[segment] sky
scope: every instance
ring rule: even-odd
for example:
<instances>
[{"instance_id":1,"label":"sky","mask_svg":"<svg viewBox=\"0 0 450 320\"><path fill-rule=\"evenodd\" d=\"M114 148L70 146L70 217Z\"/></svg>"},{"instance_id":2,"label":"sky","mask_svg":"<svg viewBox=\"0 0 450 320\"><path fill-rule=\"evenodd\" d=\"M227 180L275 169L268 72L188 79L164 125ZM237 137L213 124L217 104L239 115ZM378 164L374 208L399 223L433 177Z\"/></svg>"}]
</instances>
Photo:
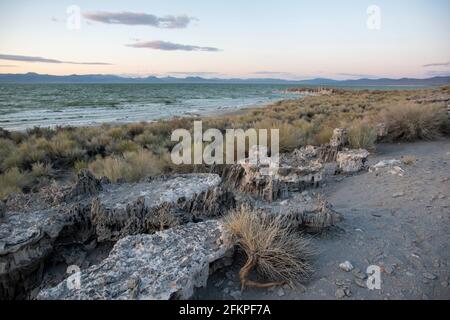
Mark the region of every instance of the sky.
<instances>
[{"instance_id":1,"label":"sky","mask_svg":"<svg viewBox=\"0 0 450 320\"><path fill-rule=\"evenodd\" d=\"M197 0L135 0L131 1L73 0L0 0L0 73L20 73L33 72L58 75L75 74L113 74L125 76L201 76L207 78L264 78L305 79L321 77L343 79L388 77L392 78L409 77L423 78L450 74L450 1L446 0L328 0L263 0L229 0L225 1Z\"/></svg>"}]
</instances>

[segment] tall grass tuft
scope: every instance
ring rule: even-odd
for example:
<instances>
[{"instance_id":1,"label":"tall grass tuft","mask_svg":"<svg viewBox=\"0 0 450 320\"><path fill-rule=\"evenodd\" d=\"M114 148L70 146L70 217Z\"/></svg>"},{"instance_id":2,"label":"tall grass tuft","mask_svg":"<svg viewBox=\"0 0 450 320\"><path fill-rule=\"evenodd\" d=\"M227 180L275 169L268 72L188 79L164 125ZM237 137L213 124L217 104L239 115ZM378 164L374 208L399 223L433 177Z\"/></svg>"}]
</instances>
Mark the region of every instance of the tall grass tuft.
<instances>
[{"instance_id":1,"label":"tall grass tuft","mask_svg":"<svg viewBox=\"0 0 450 320\"><path fill-rule=\"evenodd\" d=\"M240 278L242 286L268 287L287 283L292 285L305 279L313 271L309 261L312 257L314 253L310 246L309 241L304 238L299 232L287 226L284 220L279 217L275 218L262 215L247 208L243 207L235 211L225 218L225 227L233 236L237 241L238 245L243 249L247 256L247 262L240 272ZM254 267L259 274L273 282L267 283L260 283L249 280L248 275Z\"/></svg>"}]
</instances>

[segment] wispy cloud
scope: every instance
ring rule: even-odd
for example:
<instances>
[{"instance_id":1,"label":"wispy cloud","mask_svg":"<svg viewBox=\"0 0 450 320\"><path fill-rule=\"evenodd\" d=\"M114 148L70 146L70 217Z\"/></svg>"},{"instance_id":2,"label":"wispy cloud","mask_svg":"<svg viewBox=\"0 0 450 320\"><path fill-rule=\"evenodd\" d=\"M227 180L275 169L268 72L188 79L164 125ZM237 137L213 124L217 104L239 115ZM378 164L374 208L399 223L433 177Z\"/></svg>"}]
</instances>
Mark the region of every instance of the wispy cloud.
<instances>
[{"instance_id":1,"label":"wispy cloud","mask_svg":"<svg viewBox=\"0 0 450 320\"><path fill-rule=\"evenodd\" d=\"M170 15L159 17L152 14L129 12L113 12L97 11L95 12L87 12L83 14L84 18L93 21L108 24L137 25L142 25L160 28L167 28L171 29L178 28L185 28L193 21L198 19L184 15L176 16Z\"/></svg>"},{"instance_id":2,"label":"wispy cloud","mask_svg":"<svg viewBox=\"0 0 450 320\"><path fill-rule=\"evenodd\" d=\"M4 65L0 64L0 67L17 67L17 65Z\"/></svg>"},{"instance_id":3,"label":"wispy cloud","mask_svg":"<svg viewBox=\"0 0 450 320\"><path fill-rule=\"evenodd\" d=\"M432 63L423 65L423 67L446 67L450 66L450 62L444 62L442 63Z\"/></svg>"},{"instance_id":4,"label":"wispy cloud","mask_svg":"<svg viewBox=\"0 0 450 320\"><path fill-rule=\"evenodd\" d=\"M174 43L163 41L149 41L147 42L139 42L132 44L125 45L127 46L135 48L143 48L160 50L171 51L181 50L182 51L201 51L216 52L221 50L213 47L204 47L192 45L187 45Z\"/></svg>"},{"instance_id":5,"label":"wispy cloud","mask_svg":"<svg viewBox=\"0 0 450 320\"><path fill-rule=\"evenodd\" d=\"M429 76L450 76L450 71L448 70L434 70L432 71L428 71L425 73Z\"/></svg>"},{"instance_id":6,"label":"wispy cloud","mask_svg":"<svg viewBox=\"0 0 450 320\"><path fill-rule=\"evenodd\" d=\"M64 64L89 65L111 65L110 63L100 62L80 62L66 61L41 57L32 56L14 55L0 54L0 60L20 61L25 62L39 62L43 63Z\"/></svg>"}]
</instances>

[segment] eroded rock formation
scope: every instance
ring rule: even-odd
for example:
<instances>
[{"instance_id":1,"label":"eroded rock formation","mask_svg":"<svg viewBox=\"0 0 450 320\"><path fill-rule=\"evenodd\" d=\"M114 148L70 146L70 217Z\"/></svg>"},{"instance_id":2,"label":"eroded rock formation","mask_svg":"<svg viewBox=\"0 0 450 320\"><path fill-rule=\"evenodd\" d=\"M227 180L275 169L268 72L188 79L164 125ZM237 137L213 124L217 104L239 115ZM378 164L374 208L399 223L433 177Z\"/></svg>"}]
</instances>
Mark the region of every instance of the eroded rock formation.
<instances>
[{"instance_id":1,"label":"eroded rock formation","mask_svg":"<svg viewBox=\"0 0 450 320\"><path fill-rule=\"evenodd\" d=\"M369 154L368 150L360 149L358 150L348 150L340 151L337 156L337 161L339 165L339 169L344 173L353 173L358 172L364 169Z\"/></svg>"},{"instance_id":2,"label":"eroded rock formation","mask_svg":"<svg viewBox=\"0 0 450 320\"><path fill-rule=\"evenodd\" d=\"M100 264L91 267L81 273L80 289L69 289L65 280L53 288L44 290L39 293L38 299L65 299L88 300L99 299L124 300L128 299L149 300L190 299L194 292L194 288L205 286L210 272L210 267L231 255L233 250L233 244L229 236L219 221L209 221L195 224L189 224L149 235L143 235L129 236L118 241L110 253L109 257Z\"/></svg>"},{"instance_id":3,"label":"eroded rock formation","mask_svg":"<svg viewBox=\"0 0 450 320\"><path fill-rule=\"evenodd\" d=\"M48 258L55 254L55 251L75 243L80 244L91 242L116 241L126 236L142 233L149 233L178 225L184 224L209 213L210 208L214 216L223 213L229 206L223 205L225 201L233 207L232 196L219 188L220 176L213 174L195 174L164 177L147 182L132 184L111 184L103 185L88 172L81 172L75 185L55 192L60 203L55 205L54 201L43 202L44 195L30 195L26 206L18 206L19 210L5 212L0 227L0 299L24 298L29 290L37 286L42 278L42 273ZM19 197L14 199L14 203L25 200ZM34 200L38 209L32 211L33 204Z\"/></svg>"}]
</instances>

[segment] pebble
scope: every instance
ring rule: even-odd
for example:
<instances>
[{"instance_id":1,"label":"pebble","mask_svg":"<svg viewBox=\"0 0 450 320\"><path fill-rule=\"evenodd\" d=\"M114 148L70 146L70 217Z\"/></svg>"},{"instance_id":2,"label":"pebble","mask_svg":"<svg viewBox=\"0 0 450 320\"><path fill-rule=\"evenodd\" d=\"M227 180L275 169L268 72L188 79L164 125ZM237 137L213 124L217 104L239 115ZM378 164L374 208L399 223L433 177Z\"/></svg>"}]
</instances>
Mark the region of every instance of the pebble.
<instances>
[{"instance_id":1,"label":"pebble","mask_svg":"<svg viewBox=\"0 0 450 320\"><path fill-rule=\"evenodd\" d=\"M385 266L384 269L385 273L389 275L393 274L394 272L394 267L389 265L387 266Z\"/></svg>"},{"instance_id":2,"label":"pebble","mask_svg":"<svg viewBox=\"0 0 450 320\"><path fill-rule=\"evenodd\" d=\"M367 286L366 287L366 282L360 279L356 278L355 281L356 285L357 285L362 288L366 288Z\"/></svg>"},{"instance_id":3,"label":"pebble","mask_svg":"<svg viewBox=\"0 0 450 320\"><path fill-rule=\"evenodd\" d=\"M340 264L339 263L339 268L343 271L348 272L352 271L354 268L352 264L348 261L346 261L344 262Z\"/></svg>"},{"instance_id":4,"label":"pebble","mask_svg":"<svg viewBox=\"0 0 450 320\"><path fill-rule=\"evenodd\" d=\"M391 196L394 198L403 197L404 195L404 193L402 192L398 193L395 193Z\"/></svg>"},{"instance_id":5,"label":"pebble","mask_svg":"<svg viewBox=\"0 0 450 320\"><path fill-rule=\"evenodd\" d=\"M355 268L356 269L352 270L353 275L357 278L361 280L363 280L367 278L367 275L360 270L361 269Z\"/></svg>"},{"instance_id":6,"label":"pebble","mask_svg":"<svg viewBox=\"0 0 450 320\"><path fill-rule=\"evenodd\" d=\"M277 291L277 295L280 297L284 296L285 294L284 290L282 289L284 288L279 288Z\"/></svg>"},{"instance_id":7,"label":"pebble","mask_svg":"<svg viewBox=\"0 0 450 320\"><path fill-rule=\"evenodd\" d=\"M424 273L423 274L423 275L426 279L433 280L437 279L437 276L431 273L427 272L426 272Z\"/></svg>"},{"instance_id":8,"label":"pebble","mask_svg":"<svg viewBox=\"0 0 450 320\"><path fill-rule=\"evenodd\" d=\"M336 290L335 295L337 299L342 299L347 296L346 295L346 294L344 290L345 289L338 288L340 289Z\"/></svg>"}]
</instances>

